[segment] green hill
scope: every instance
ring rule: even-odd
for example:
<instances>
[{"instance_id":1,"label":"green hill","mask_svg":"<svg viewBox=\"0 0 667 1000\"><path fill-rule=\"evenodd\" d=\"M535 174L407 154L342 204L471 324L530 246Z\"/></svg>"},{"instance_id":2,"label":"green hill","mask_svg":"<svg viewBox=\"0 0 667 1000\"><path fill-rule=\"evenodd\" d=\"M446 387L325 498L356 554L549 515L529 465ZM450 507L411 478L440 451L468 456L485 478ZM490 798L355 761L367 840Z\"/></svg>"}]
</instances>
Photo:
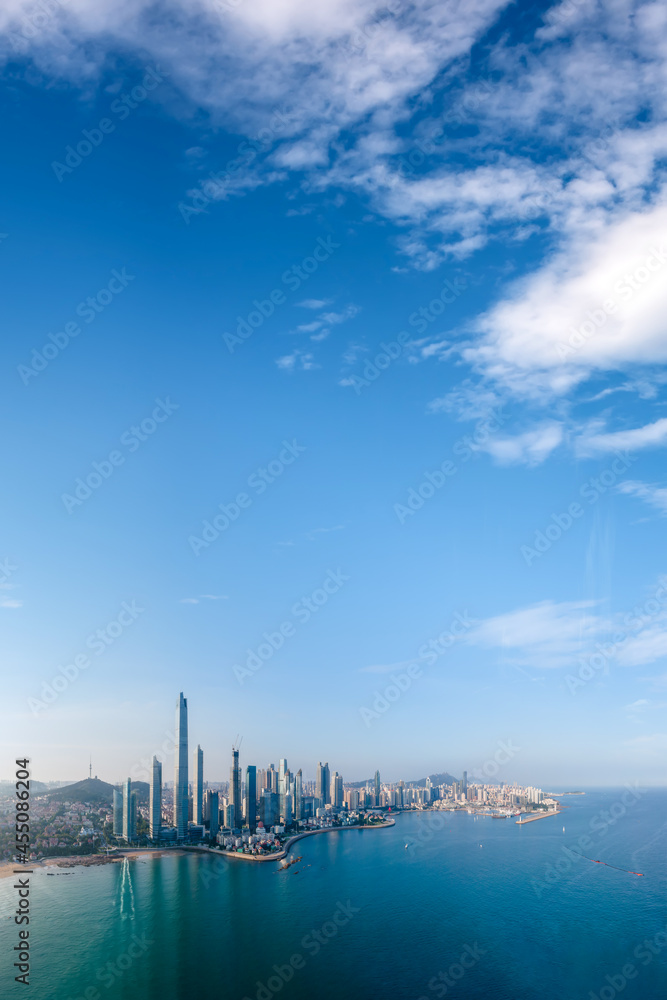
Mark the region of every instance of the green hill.
<instances>
[{"instance_id":1,"label":"green hill","mask_svg":"<svg viewBox=\"0 0 667 1000\"><path fill-rule=\"evenodd\" d=\"M73 784L59 788L47 793L49 799L56 801L62 801L98 804L112 806L114 785L96 778L88 778ZM132 783L132 789L139 791L139 802L148 803L149 785L145 782L138 781Z\"/></svg>"}]
</instances>

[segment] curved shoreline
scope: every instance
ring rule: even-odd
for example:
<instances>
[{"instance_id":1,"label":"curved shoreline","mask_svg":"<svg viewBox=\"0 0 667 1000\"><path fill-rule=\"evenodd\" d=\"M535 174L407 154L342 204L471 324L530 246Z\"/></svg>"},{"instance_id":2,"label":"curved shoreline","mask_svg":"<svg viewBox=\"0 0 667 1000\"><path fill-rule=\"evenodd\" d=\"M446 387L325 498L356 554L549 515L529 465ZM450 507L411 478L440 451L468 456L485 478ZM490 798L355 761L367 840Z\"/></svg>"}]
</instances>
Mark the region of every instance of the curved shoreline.
<instances>
[{"instance_id":1,"label":"curved shoreline","mask_svg":"<svg viewBox=\"0 0 667 1000\"><path fill-rule=\"evenodd\" d=\"M198 845L186 846L181 849L188 851L196 850L213 854L213 855L257 862L266 862L279 861L286 857L291 846L301 839L315 835L348 830L362 830L391 827L395 825L395 819L371 825L352 825L336 827L330 827L298 833L288 839L281 851L274 854L264 855L247 854L230 851L223 851L213 848Z\"/></svg>"},{"instance_id":2,"label":"curved shoreline","mask_svg":"<svg viewBox=\"0 0 667 1000\"><path fill-rule=\"evenodd\" d=\"M108 855L101 854L62 856L54 856L32 861L29 867L34 872L43 871L48 868L70 869L76 867L96 867L111 863L117 863L126 857L130 860L137 860L143 856L154 857L171 856L178 853L195 851L208 853L219 856L258 862L270 862L279 861L286 857L291 846L299 840L318 834L337 832L350 829L361 830L390 827L395 825L395 819L376 824L333 827L304 831L289 838L280 852L267 855L254 855L221 850L201 845L183 845L165 846L160 848L150 847L121 848ZM19 866L11 862L0 862L0 878L13 876ZM21 873L27 869L21 866Z\"/></svg>"}]
</instances>

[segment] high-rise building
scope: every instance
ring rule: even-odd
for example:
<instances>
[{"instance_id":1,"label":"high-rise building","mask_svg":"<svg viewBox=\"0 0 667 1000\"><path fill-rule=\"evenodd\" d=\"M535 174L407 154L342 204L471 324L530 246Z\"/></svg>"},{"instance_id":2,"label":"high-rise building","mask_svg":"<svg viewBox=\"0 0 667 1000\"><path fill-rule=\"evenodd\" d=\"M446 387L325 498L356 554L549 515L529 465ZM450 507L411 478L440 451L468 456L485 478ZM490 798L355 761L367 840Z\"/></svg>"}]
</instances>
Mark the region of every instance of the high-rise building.
<instances>
[{"instance_id":1,"label":"high-rise building","mask_svg":"<svg viewBox=\"0 0 667 1000\"><path fill-rule=\"evenodd\" d=\"M461 792L465 797L467 794L468 786L467 771L463 771L461 786Z\"/></svg>"},{"instance_id":2,"label":"high-rise building","mask_svg":"<svg viewBox=\"0 0 667 1000\"><path fill-rule=\"evenodd\" d=\"M219 796L217 791L209 791L207 794L209 814L209 835L212 840L215 840L219 829Z\"/></svg>"},{"instance_id":3,"label":"high-rise building","mask_svg":"<svg viewBox=\"0 0 667 1000\"><path fill-rule=\"evenodd\" d=\"M285 792L285 775L288 770L286 758L281 758L279 762L278 787L278 791L281 796L284 796Z\"/></svg>"},{"instance_id":4,"label":"high-rise building","mask_svg":"<svg viewBox=\"0 0 667 1000\"><path fill-rule=\"evenodd\" d=\"M318 762L316 774L316 796L320 801L321 806L323 807L330 802L330 770L327 762L323 764Z\"/></svg>"},{"instance_id":5,"label":"high-rise building","mask_svg":"<svg viewBox=\"0 0 667 1000\"><path fill-rule=\"evenodd\" d=\"M232 747L232 766L230 770L229 804L234 807L234 828L240 828L243 821L241 789L241 774L239 762L239 750Z\"/></svg>"},{"instance_id":6,"label":"high-rise building","mask_svg":"<svg viewBox=\"0 0 667 1000\"><path fill-rule=\"evenodd\" d=\"M114 836L119 838L123 836L123 793L122 788L114 787L113 792L113 832Z\"/></svg>"},{"instance_id":7,"label":"high-rise building","mask_svg":"<svg viewBox=\"0 0 667 1000\"><path fill-rule=\"evenodd\" d=\"M375 805L378 806L380 805L380 797L381 789L380 774L379 770L376 770L374 778L374 785Z\"/></svg>"},{"instance_id":8,"label":"high-rise building","mask_svg":"<svg viewBox=\"0 0 667 1000\"><path fill-rule=\"evenodd\" d=\"M280 815L287 821L286 817L289 810L290 822L291 822L292 813L290 788L291 784L291 775L289 769L283 769L279 783L280 793L279 791L280 811ZM283 762L281 760L281 770Z\"/></svg>"},{"instance_id":9,"label":"high-rise building","mask_svg":"<svg viewBox=\"0 0 667 1000\"><path fill-rule=\"evenodd\" d=\"M203 823L203 749L198 745L194 753L194 775L193 798L193 820L195 824L200 825Z\"/></svg>"},{"instance_id":10,"label":"high-rise building","mask_svg":"<svg viewBox=\"0 0 667 1000\"><path fill-rule=\"evenodd\" d=\"M335 772L331 782L331 801L334 808L342 808L343 802L343 780L342 776Z\"/></svg>"},{"instance_id":11,"label":"high-rise building","mask_svg":"<svg viewBox=\"0 0 667 1000\"><path fill-rule=\"evenodd\" d=\"M303 784L302 771L300 768L295 777L295 802L294 817L297 823L304 819L303 807Z\"/></svg>"},{"instance_id":12,"label":"high-rise building","mask_svg":"<svg viewBox=\"0 0 667 1000\"><path fill-rule=\"evenodd\" d=\"M149 800L149 835L151 840L159 840L161 825L161 804L162 782L162 764L155 755L152 760Z\"/></svg>"},{"instance_id":13,"label":"high-rise building","mask_svg":"<svg viewBox=\"0 0 667 1000\"><path fill-rule=\"evenodd\" d=\"M259 813L260 819L267 830L272 826L276 824L278 820L278 795L274 792L264 788L261 795L259 807Z\"/></svg>"},{"instance_id":14,"label":"high-rise building","mask_svg":"<svg viewBox=\"0 0 667 1000\"><path fill-rule=\"evenodd\" d=\"M235 810L233 804L228 804L224 810L225 822L225 826L230 829L234 829L237 825L235 818Z\"/></svg>"},{"instance_id":15,"label":"high-rise building","mask_svg":"<svg viewBox=\"0 0 667 1000\"><path fill-rule=\"evenodd\" d=\"M187 836L188 824L188 743L187 701L181 691L176 708L174 793L174 803L173 807L174 815L173 823L177 831L176 835L178 839L183 839Z\"/></svg>"},{"instance_id":16,"label":"high-rise building","mask_svg":"<svg viewBox=\"0 0 667 1000\"><path fill-rule=\"evenodd\" d=\"M132 786L129 776L123 784L123 812L122 835L123 839L128 842L132 839L132 827L131 816L132 804L131 800L132 792Z\"/></svg>"},{"instance_id":17,"label":"high-rise building","mask_svg":"<svg viewBox=\"0 0 667 1000\"><path fill-rule=\"evenodd\" d=\"M257 824L257 783L256 766L252 765L248 765L246 769L245 792L245 822L254 834Z\"/></svg>"},{"instance_id":18,"label":"high-rise building","mask_svg":"<svg viewBox=\"0 0 667 1000\"><path fill-rule=\"evenodd\" d=\"M267 771L267 781L266 788L270 791L276 793L278 792L278 775L275 769L273 764L270 765Z\"/></svg>"},{"instance_id":19,"label":"high-rise building","mask_svg":"<svg viewBox=\"0 0 667 1000\"><path fill-rule=\"evenodd\" d=\"M130 840L135 840L137 836L138 799L139 795L138 790L132 790L130 798Z\"/></svg>"}]
</instances>

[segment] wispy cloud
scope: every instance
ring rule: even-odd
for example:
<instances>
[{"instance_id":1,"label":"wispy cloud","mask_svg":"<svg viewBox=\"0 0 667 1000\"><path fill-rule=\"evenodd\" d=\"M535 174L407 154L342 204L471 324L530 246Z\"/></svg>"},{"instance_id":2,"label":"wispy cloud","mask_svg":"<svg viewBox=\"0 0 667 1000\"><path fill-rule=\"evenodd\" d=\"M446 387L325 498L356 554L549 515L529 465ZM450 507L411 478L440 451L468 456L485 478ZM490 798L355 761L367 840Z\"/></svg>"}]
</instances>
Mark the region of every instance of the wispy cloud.
<instances>
[{"instance_id":1,"label":"wispy cloud","mask_svg":"<svg viewBox=\"0 0 667 1000\"><path fill-rule=\"evenodd\" d=\"M635 497L642 500L659 511L662 516L667 516L667 488L641 482L629 480L621 483L617 486L617 491L623 494Z\"/></svg>"},{"instance_id":2,"label":"wispy cloud","mask_svg":"<svg viewBox=\"0 0 667 1000\"><path fill-rule=\"evenodd\" d=\"M594 611L595 601L578 601L562 602L544 601L540 603L485 620L473 629L467 638L469 644L499 649L510 663L526 667L553 668L572 666L609 627L609 622Z\"/></svg>"},{"instance_id":3,"label":"wispy cloud","mask_svg":"<svg viewBox=\"0 0 667 1000\"><path fill-rule=\"evenodd\" d=\"M293 372L299 370L303 371L312 370L320 367L315 361L312 353L295 350L290 354L279 357L275 362L279 369L289 372Z\"/></svg>"},{"instance_id":4,"label":"wispy cloud","mask_svg":"<svg viewBox=\"0 0 667 1000\"><path fill-rule=\"evenodd\" d=\"M661 418L653 422L640 427L612 432L602 432L597 429L602 425L597 421L576 440L575 447L578 454L583 457L592 456L620 451L635 451L664 446L667 442L667 418Z\"/></svg>"},{"instance_id":5,"label":"wispy cloud","mask_svg":"<svg viewBox=\"0 0 667 1000\"><path fill-rule=\"evenodd\" d=\"M197 597L185 598L181 599L179 603L193 604L197 604L205 600L210 600L214 601L221 600L226 600L229 598L225 595L202 594Z\"/></svg>"}]
</instances>

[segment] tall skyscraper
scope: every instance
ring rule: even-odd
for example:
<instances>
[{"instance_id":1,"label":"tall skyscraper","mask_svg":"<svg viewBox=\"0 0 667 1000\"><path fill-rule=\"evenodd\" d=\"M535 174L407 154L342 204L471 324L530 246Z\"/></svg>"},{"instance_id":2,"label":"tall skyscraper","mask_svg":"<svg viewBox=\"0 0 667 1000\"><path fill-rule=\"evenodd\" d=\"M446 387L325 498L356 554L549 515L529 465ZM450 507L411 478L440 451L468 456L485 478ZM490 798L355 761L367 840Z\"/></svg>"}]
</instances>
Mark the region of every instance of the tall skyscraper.
<instances>
[{"instance_id":1,"label":"tall skyscraper","mask_svg":"<svg viewBox=\"0 0 667 1000\"><path fill-rule=\"evenodd\" d=\"M320 801L320 805L323 807L330 802L330 770L327 762L323 764L318 762L316 774L316 796Z\"/></svg>"},{"instance_id":2,"label":"tall skyscraper","mask_svg":"<svg viewBox=\"0 0 667 1000\"><path fill-rule=\"evenodd\" d=\"M294 817L297 823L299 822L304 818L303 813L303 786L302 771L300 768L296 775L295 782L295 804Z\"/></svg>"},{"instance_id":3,"label":"tall skyscraper","mask_svg":"<svg viewBox=\"0 0 667 1000\"><path fill-rule=\"evenodd\" d=\"M246 799L246 807L245 811L246 823L254 834L257 823L257 783L256 766L252 765L248 765L246 769L245 795Z\"/></svg>"},{"instance_id":4,"label":"tall skyscraper","mask_svg":"<svg viewBox=\"0 0 667 1000\"><path fill-rule=\"evenodd\" d=\"M285 758L281 758L279 764L278 787L278 791L281 796L284 796L285 792L285 775L288 770L287 765L287 761Z\"/></svg>"},{"instance_id":5,"label":"tall skyscraper","mask_svg":"<svg viewBox=\"0 0 667 1000\"><path fill-rule=\"evenodd\" d=\"M139 795L138 790L132 790L130 798L130 823L129 840L135 840L137 836L138 799Z\"/></svg>"},{"instance_id":6,"label":"tall skyscraper","mask_svg":"<svg viewBox=\"0 0 667 1000\"><path fill-rule=\"evenodd\" d=\"M467 771L463 771L461 786L461 793L465 796L467 795L468 785L467 775Z\"/></svg>"},{"instance_id":7,"label":"tall skyscraper","mask_svg":"<svg viewBox=\"0 0 667 1000\"><path fill-rule=\"evenodd\" d=\"M114 836L119 838L123 836L123 792L119 787L114 787L113 792L113 832Z\"/></svg>"},{"instance_id":8,"label":"tall skyscraper","mask_svg":"<svg viewBox=\"0 0 667 1000\"><path fill-rule=\"evenodd\" d=\"M334 808L342 808L343 802L343 778L336 771L331 782L331 801Z\"/></svg>"},{"instance_id":9,"label":"tall skyscraper","mask_svg":"<svg viewBox=\"0 0 667 1000\"><path fill-rule=\"evenodd\" d=\"M129 776L123 784L123 826L122 833L123 839L129 842L131 839L131 795L132 793L131 780Z\"/></svg>"},{"instance_id":10,"label":"tall skyscraper","mask_svg":"<svg viewBox=\"0 0 667 1000\"><path fill-rule=\"evenodd\" d=\"M183 839L187 836L188 826L188 740L187 701L181 691L176 708L174 794L174 817L173 821L179 839Z\"/></svg>"},{"instance_id":11,"label":"tall skyscraper","mask_svg":"<svg viewBox=\"0 0 667 1000\"><path fill-rule=\"evenodd\" d=\"M208 796L210 817L209 818L209 836L214 841L219 829L219 796L217 791L209 791Z\"/></svg>"},{"instance_id":12,"label":"tall skyscraper","mask_svg":"<svg viewBox=\"0 0 667 1000\"><path fill-rule=\"evenodd\" d=\"M239 761L239 750L232 748L232 766L230 770L229 804L234 807L234 828L241 828L243 820L241 789L241 775Z\"/></svg>"},{"instance_id":13,"label":"tall skyscraper","mask_svg":"<svg viewBox=\"0 0 667 1000\"><path fill-rule=\"evenodd\" d=\"M287 821L286 817L289 810L290 822L292 814L290 790L291 775L289 769L282 769L283 761L281 761L281 775L279 781L279 789L280 815Z\"/></svg>"},{"instance_id":14,"label":"tall skyscraper","mask_svg":"<svg viewBox=\"0 0 667 1000\"><path fill-rule=\"evenodd\" d=\"M161 825L161 805L162 783L162 765L156 756L153 756L152 763L149 798L149 835L151 840L159 840Z\"/></svg>"},{"instance_id":15,"label":"tall skyscraper","mask_svg":"<svg viewBox=\"0 0 667 1000\"><path fill-rule=\"evenodd\" d=\"M270 765L267 771L267 784L266 786L269 791L276 793L278 792L278 776L273 764Z\"/></svg>"},{"instance_id":16,"label":"tall skyscraper","mask_svg":"<svg viewBox=\"0 0 667 1000\"><path fill-rule=\"evenodd\" d=\"M375 805L378 806L380 805L380 795L381 789L380 774L379 770L376 770L374 779L374 783Z\"/></svg>"},{"instance_id":17,"label":"tall skyscraper","mask_svg":"<svg viewBox=\"0 0 667 1000\"><path fill-rule=\"evenodd\" d=\"M194 776L193 799L193 819L195 824L201 825L203 821L203 752L199 744L194 753Z\"/></svg>"}]
</instances>

